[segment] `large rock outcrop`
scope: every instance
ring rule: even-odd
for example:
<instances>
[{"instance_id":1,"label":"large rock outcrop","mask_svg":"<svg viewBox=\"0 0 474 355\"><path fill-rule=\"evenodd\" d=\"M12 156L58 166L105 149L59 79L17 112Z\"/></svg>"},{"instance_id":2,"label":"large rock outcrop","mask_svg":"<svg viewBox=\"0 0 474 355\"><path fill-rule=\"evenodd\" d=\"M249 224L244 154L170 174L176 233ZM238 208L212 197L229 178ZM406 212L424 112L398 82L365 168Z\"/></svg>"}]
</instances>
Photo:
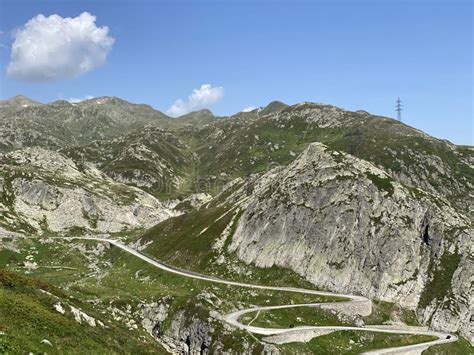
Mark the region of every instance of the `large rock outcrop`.
<instances>
[{"instance_id":1,"label":"large rock outcrop","mask_svg":"<svg viewBox=\"0 0 474 355\"><path fill-rule=\"evenodd\" d=\"M164 206L158 199L139 189L116 182L89 163L80 166L61 154L40 148L28 148L0 156L1 170L1 185L0 208L3 217L0 221L10 230L14 224L16 231L29 227L38 230L47 229L56 233L78 227L97 232L118 232L125 229L149 227L175 214L173 210Z\"/></svg>"},{"instance_id":2,"label":"large rock outcrop","mask_svg":"<svg viewBox=\"0 0 474 355\"><path fill-rule=\"evenodd\" d=\"M368 162L340 152L330 150L320 143L312 143L290 166L271 171L256 182L253 194L240 221L229 248L231 252L235 251L240 259L261 267L282 266L292 269L319 287L336 291L357 293L378 299L400 302L403 306L420 309L421 319L435 327L452 331L461 330L466 337L473 339L472 330L469 326L472 313L472 291L473 267L470 255L473 239L470 219L456 212L446 201L417 189L407 188L391 179L386 173Z\"/></svg>"}]
</instances>

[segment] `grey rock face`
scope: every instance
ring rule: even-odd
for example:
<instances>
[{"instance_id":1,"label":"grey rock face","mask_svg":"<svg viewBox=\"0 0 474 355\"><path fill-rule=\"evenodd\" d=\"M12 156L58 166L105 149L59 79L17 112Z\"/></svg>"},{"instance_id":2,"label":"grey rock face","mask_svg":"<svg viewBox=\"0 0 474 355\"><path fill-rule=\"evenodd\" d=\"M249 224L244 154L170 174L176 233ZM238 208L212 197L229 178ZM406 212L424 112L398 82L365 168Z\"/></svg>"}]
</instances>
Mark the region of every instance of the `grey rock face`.
<instances>
[{"instance_id":1,"label":"grey rock face","mask_svg":"<svg viewBox=\"0 0 474 355\"><path fill-rule=\"evenodd\" d=\"M37 180L30 181L22 178L14 179L12 183L15 195L24 203L28 205L35 206L35 205L42 209L50 211L58 207L57 202L62 197L60 191L57 189L52 188L43 181Z\"/></svg>"},{"instance_id":2,"label":"grey rock face","mask_svg":"<svg viewBox=\"0 0 474 355\"><path fill-rule=\"evenodd\" d=\"M57 232L65 231L73 227L80 227L97 232L117 232L124 229L143 227L149 227L177 213L171 209L164 207L162 203L154 197L139 189L121 184L114 181L91 165L79 168L74 162L58 153L38 148L30 148L0 156L0 162L4 163L2 173L2 191L5 185L4 181L8 180L11 186L7 192L11 197L5 207L18 222L25 223L38 230L44 228Z\"/></svg>"},{"instance_id":3,"label":"grey rock face","mask_svg":"<svg viewBox=\"0 0 474 355\"><path fill-rule=\"evenodd\" d=\"M473 276L473 269L468 257L470 248L473 244L473 235L470 220L457 212L444 201L427 194L420 198L422 192L409 189L391 179L386 173L367 162L342 153L328 150L324 145L313 143L303 152L300 157L286 168L267 173L256 185L254 195L248 203L246 211L242 216L229 248L231 252L235 251L240 259L264 268L276 265L292 269L319 287L336 291L358 293L377 299L400 302L404 306L414 308L419 306L420 298L434 276L433 265L440 262L441 256L459 252L462 257L450 284L443 286L452 291L448 298L456 304L456 312L444 307L445 300L434 300L434 305L427 313L433 316L431 322L433 326L444 329L461 330L465 336L472 339L472 331L467 327L472 313L472 290L469 283Z\"/></svg>"},{"instance_id":4,"label":"grey rock face","mask_svg":"<svg viewBox=\"0 0 474 355\"><path fill-rule=\"evenodd\" d=\"M473 293L474 271L473 247L474 243L472 229L458 235L456 240L443 242L444 249L439 258L433 259L426 286L419 305L419 314L423 322L430 325L434 328L454 332L460 331L462 335L474 345L474 329L473 325L474 315L474 297ZM440 293L440 288L446 292ZM428 297L434 294L437 297Z\"/></svg>"},{"instance_id":5,"label":"grey rock face","mask_svg":"<svg viewBox=\"0 0 474 355\"><path fill-rule=\"evenodd\" d=\"M149 304L144 304L140 305L140 314L142 318L142 324L146 331L150 334L155 337L160 337L160 328L161 324L168 316L168 312L170 305L171 297L165 297L157 302Z\"/></svg>"},{"instance_id":6,"label":"grey rock face","mask_svg":"<svg viewBox=\"0 0 474 355\"><path fill-rule=\"evenodd\" d=\"M169 351L173 353L190 355L199 354L208 354L211 341L210 328L208 323L196 318L190 320L186 318L184 311L181 311L176 314L172 321L171 328L164 334L160 338L161 341Z\"/></svg>"}]
</instances>

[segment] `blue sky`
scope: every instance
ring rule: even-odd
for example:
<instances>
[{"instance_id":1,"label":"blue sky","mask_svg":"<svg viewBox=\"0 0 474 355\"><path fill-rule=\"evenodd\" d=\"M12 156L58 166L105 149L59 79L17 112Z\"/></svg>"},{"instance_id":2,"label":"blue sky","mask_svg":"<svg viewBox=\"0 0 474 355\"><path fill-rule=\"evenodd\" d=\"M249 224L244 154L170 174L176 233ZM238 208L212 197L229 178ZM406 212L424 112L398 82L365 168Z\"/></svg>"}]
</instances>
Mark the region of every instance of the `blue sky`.
<instances>
[{"instance_id":1,"label":"blue sky","mask_svg":"<svg viewBox=\"0 0 474 355\"><path fill-rule=\"evenodd\" d=\"M364 109L372 113L394 117L395 99L400 95L405 105L403 121L439 138L446 138L458 144L473 144L473 103L472 86L473 8L470 0L327 1L86 1L0 0L0 63L1 67L0 98L23 94L43 102L90 96L117 96L133 102L147 103L164 112L169 111L177 99L183 99L176 112L207 106L218 115L232 114L250 106L262 106L273 100L280 100L290 104L305 101L330 103L350 110ZM12 45L28 21L39 14L74 18L87 11L96 17L94 27L108 26L108 32L100 35L102 48L91 48L87 55L95 56L94 61L79 74L62 62L43 71L37 62L29 63L33 68L24 68L25 60L12 64ZM82 56L85 42L80 42L71 52L71 63ZM53 51L48 61L54 62L67 57L63 50L59 56ZM187 97L204 84L210 84L206 91L199 90L190 102ZM53 72L65 65L64 70L59 73Z\"/></svg>"}]
</instances>

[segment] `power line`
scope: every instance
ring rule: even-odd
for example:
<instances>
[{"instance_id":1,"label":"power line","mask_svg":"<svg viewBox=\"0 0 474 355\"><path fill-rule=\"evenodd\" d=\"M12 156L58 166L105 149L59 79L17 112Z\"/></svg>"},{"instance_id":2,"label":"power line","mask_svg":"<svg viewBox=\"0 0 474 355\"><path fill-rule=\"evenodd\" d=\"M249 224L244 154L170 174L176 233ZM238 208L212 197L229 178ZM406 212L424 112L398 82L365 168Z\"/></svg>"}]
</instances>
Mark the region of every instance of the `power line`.
<instances>
[{"instance_id":1,"label":"power line","mask_svg":"<svg viewBox=\"0 0 474 355\"><path fill-rule=\"evenodd\" d=\"M400 121L402 121L401 113L403 109L402 108L402 102L400 98L401 97L398 97L396 102L396 106L397 118Z\"/></svg>"}]
</instances>

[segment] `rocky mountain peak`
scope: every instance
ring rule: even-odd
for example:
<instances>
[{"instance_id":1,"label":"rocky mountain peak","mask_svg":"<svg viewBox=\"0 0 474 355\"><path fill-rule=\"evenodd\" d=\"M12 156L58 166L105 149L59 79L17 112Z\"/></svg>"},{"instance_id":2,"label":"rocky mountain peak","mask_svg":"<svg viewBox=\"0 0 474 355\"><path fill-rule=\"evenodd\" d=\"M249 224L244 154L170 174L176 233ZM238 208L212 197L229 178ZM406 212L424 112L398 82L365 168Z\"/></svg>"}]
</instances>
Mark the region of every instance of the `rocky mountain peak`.
<instances>
[{"instance_id":1,"label":"rocky mountain peak","mask_svg":"<svg viewBox=\"0 0 474 355\"><path fill-rule=\"evenodd\" d=\"M60 108L62 107L67 108L65 107L69 107L73 104L71 102L64 100L57 100L48 104L48 106L60 107Z\"/></svg>"},{"instance_id":2,"label":"rocky mountain peak","mask_svg":"<svg viewBox=\"0 0 474 355\"><path fill-rule=\"evenodd\" d=\"M114 96L104 96L100 97L96 97L79 102L74 105L86 109L99 110L108 114L117 115L133 115L138 117L149 116L153 116L161 118L169 118L164 114L151 106L146 104L140 104L132 103Z\"/></svg>"},{"instance_id":3,"label":"rocky mountain peak","mask_svg":"<svg viewBox=\"0 0 474 355\"><path fill-rule=\"evenodd\" d=\"M181 116L176 119L180 121L180 122L184 122L188 124L206 124L215 121L216 117L210 110L206 109L202 109L202 110L195 111Z\"/></svg>"},{"instance_id":4,"label":"rocky mountain peak","mask_svg":"<svg viewBox=\"0 0 474 355\"><path fill-rule=\"evenodd\" d=\"M193 118L205 116L215 117L213 113L208 109L203 109L195 111L183 115L178 117L180 119Z\"/></svg>"},{"instance_id":5,"label":"rocky mountain peak","mask_svg":"<svg viewBox=\"0 0 474 355\"><path fill-rule=\"evenodd\" d=\"M281 111L288 107L288 105L280 101L271 101L266 107L262 109L259 113L263 115L274 113Z\"/></svg>"},{"instance_id":6,"label":"rocky mountain peak","mask_svg":"<svg viewBox=\"0 0 474 355\"><path fill-rule=\"evenodd\" d=\"M80 104L84 106L93 105L135 105L125 100L112 96L103 96L101 97L96 97L89 99L81 101Z\"/></svg>"},{"instance_id":7,"label":"rocky mountain peak","mask_svg":"<svg viewBox=\"0 0 474 355\"><path fill-rule=\"evenodd\" d=\"M41 103L33 100L25 96L21 95L17 95L9 99L4 100L0 100L0 107L18 107L38 106L43 104Z\"/></svg>"}]
</instances>

